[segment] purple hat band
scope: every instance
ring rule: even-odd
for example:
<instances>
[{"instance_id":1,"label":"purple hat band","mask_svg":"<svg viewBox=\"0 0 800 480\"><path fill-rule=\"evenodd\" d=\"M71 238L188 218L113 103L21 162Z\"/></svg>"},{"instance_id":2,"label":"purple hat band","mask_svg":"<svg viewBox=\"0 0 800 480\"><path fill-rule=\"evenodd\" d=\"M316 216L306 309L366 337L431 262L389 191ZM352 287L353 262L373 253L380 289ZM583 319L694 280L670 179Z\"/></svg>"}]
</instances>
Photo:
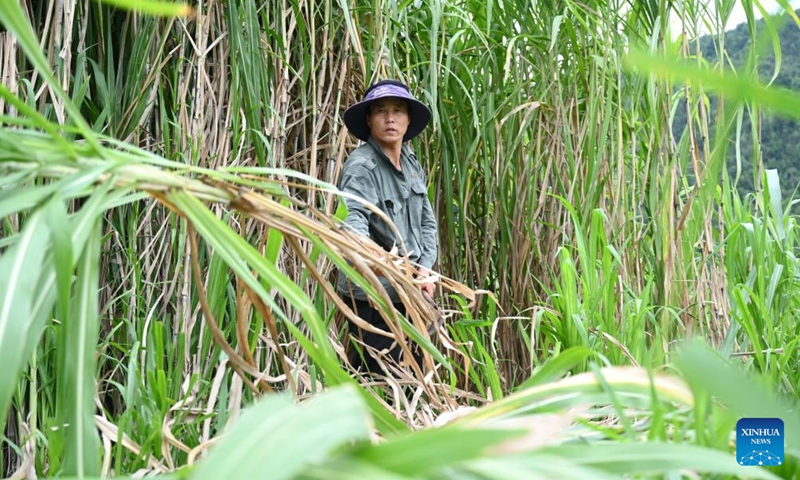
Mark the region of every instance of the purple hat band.
<instances>
[{"instance_id":1,"label":"purple hat band","mask_svg":"<svg viewBox=\"0 0 800 480\"><path fill-rule=\"evenodd\" d=\"M396 85L382 85L374 89L368 93L364 100L365 101L378 100L376 99L387 97L395 97L415 100L408 90Z\"/></svg>"},{"instance_id":2,"label":"purple hat band","mask_svg":"<svg viewBox=\"0 0 800 480\"><path fill-rule=\"evenodd\" d=\"M362 101L353 105L344 112L344 122L350 132L357 138L366 142L370 136L370 130L366 120L370 108L370 104L382 98L399 98L405 100L408 108L410 123L402 141L409 141L418 135L425 129L431 118L431 113L428 107L414 98L408 89L396 84L397 82L378 85L368 92Z\"/></svg>"}]
</instances>

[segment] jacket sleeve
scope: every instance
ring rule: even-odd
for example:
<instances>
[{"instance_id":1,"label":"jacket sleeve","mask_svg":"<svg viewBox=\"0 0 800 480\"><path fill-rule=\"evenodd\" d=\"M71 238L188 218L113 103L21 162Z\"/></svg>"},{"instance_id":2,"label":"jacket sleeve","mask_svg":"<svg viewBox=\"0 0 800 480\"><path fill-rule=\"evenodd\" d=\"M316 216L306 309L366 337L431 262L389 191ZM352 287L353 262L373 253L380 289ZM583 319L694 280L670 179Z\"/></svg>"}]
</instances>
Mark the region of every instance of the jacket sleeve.
<instances>
[{"instance_id":1,"label":"jacket sleeve","mask_svg":"<svg viewBox=\"0 0 800 480\"><path fill-rule=\"evenodd\" d=\"M366 201L373 205L377 205L378 199L377 191L375 183L375 178L372 171L363 165L354 165L350 166L346 166L342 174L339 184L339 188L342 192L362 198ZM347 228L368 238L370 238L369 226L372 213L362 202L353 198L343 197L348 210L348 213L344 223Z\"/></svg>"},{"instance_id":2,"label":"jacket sleeve","mask_svg":"<svg viewBox=\"0 0 800 480\"><path fill-rule=\"evenodd\" d=\"M436 261L438 255L437 224L431 203L426 194L423 202L422 215L421 219L422 235L421 242L423 250L419 260L419 264L426 268L430 269Z\"/></svg>"}]
</instances>

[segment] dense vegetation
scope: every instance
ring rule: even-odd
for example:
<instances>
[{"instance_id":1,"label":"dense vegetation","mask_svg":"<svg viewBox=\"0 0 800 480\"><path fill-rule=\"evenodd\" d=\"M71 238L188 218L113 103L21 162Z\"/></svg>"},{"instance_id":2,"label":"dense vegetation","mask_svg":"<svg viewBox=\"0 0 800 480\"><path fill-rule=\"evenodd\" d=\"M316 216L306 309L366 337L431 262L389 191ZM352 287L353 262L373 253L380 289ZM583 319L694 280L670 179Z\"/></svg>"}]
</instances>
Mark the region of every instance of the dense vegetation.
<instances>
[{"instance_id":1,"label":"dense vegetation","mask_svg":"<svg viewBox=\"0 0 800 480\"><path fill-rule=\"evenodd\" d=\"M779 416L786 422L786 463L776 469L747 468L752 478L794 478L800 471L800 355L798 233L796 218L783 208L782 175L755 162L762 188L743 198L723 171L738 116L767 108L798 118L799 95L761 88L756 49L734 76L726 63L693 56L702 22L723 25L729 1L713 14L704 2L367 1L239 0L198 2L192 12L151 1L0 2L2 86L0 92L0 314L0 422L3 475L91 477L153 473L214 479L267 475L271 478L618 478L623 475L740 477L732 449L736 421L743 416ZM356 145L341 124L341 111L360 97L366 84L384 77L400 77L433 108L433 124L413 145L427 168L440 225L441 305L448 327L429 339L424 324L439 315L416 290L406 264L338 229L335 181L348 151ZM329 287L335 265L367 288L386 316L394 317L375 281L374 268L408 291L408 318L391 321L398 342L424 345L425 366L380 377L362 376L347 366L341 331L347 313ZM669 127L676 108L692 119L678 135ZM667 18L679 7L683 35L674 41ZM711 115L706 98L711 94L725 98ZM777 29L764 28L768 45L777 43Z\"/></svg>"},{"instance_id":2,"label":"dense vegetation","mask_svg":"<svg viewBox=\"0 0 800 480\"><path fill-rule=\"evenodd\" d=\"M765 112L744 110L740 125L736 127L732 140L740 138L738 152L733 142L727 152L727 172L743 196L763 189L761 180L764 169L776 169L780 175L783 200L793 198L800 181L800 124L796 119ZM718 53L720 45L724 45L726 63L743 73L749 71L747 65L751 49L757 53L758 76L764 81L771 81L773 85L800 92L800 28L788 13L784 13L770 20L779 31L779 54L780 62L776 71L775 48L766 33L765 19L758 20L753 24L757 42L751 42L750 25L744 23L731 30L724 32L724 37L704 36L699 40L699 49L703 58L711 64L716 63L720 57ZM673 130L678 137L685 127L686 112L680 109L676 111ZM715 118L717 97L712 95L710 99L711 118ZM754 132L758 142L758 148L754 148L753 140ZM758 115L755 127L751 119L752 114Z\"/></svg>"}]
</instances>

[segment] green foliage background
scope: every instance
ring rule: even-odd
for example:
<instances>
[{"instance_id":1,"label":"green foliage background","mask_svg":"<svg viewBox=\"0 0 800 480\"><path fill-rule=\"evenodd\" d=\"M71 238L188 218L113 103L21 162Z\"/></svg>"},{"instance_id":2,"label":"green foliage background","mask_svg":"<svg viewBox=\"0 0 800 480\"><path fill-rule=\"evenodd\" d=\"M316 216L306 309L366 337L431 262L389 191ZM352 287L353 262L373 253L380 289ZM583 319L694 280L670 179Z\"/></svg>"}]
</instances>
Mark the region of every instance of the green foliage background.
<instances>
[{"instance_id":1,"label":"green foliage background","mask_svg":"<svg viewBox=\"0 0 800 480\"><path fill-rule=\"evenodd\" d=\"M729 177L734 180L742 196L759 191L763 186L761 180L764 168L775 169L780 173L782 193L785 202L794 197L800 180L800 126L797 120L772 113L747 110L744 114L731 139L731 147L727 152L727 169ZM707 35L699 38L699 51L707 62L714 63L720 58L719 42L724 38L724 59L729 65L745 74L752 50L757 56L758 74L761 79L771 79L776 67L775 50L765 36L765 21L761 19L754 23L757 41L752 43L748 23L743 23L724 33L724 37ZM779 71L770 84L794 91L800 90L800 29L788 14L784 13L771 20L779 27L780 53ZM679 137L686 124L685 111L678 109L675 114L673 129ZM758 139L758 149L754 144L752 115L757 115L755 134ZM712 119L716 110L717 96L710 96ZM735 146L737 137L739 141L738 155Z\"/></svg>"}]
</instances>

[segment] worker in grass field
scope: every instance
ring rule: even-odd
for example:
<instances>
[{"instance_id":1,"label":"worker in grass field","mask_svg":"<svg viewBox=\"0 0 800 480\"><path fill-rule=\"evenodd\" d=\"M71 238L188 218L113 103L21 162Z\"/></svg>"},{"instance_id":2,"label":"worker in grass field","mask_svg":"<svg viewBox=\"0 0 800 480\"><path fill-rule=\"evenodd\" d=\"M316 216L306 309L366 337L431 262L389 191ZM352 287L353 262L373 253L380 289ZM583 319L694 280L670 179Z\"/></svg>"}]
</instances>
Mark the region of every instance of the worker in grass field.
<instances>
[{"instance_id":1,"label":"worker in grass field","mask_svg":"<svg viewBox=\"0 0 800 480\"><path fill-rule=\"evenodd\" d=\"M408 143L425 129L431 118L431 113L427 106L415 99L406 85L396 80L383 80L369 87L363 100L347 109L344 115L344 122L351 133L365 143L351 153L343 167L338 186L342 191L362 198L382 211L395 224L400 239L384 220L373 213L361 202L345 198L348 214L344 224L359 234L369 238L388 251L396 247L400 255L406 254L413 264L418 264L418 274L427 276L437 257L437 225L427 193L425 173ZM339 274L338 292L360 317L381 330L390 331L380 313L368 303L366 294L343 274ZM348 321L348 331L362 342L379 351L390 348L395 341L380 334L364 331ZM373 372L380 371L377 361L367 353L362 358L356 349L352 349L348 359L354 367ZM398 295L385 279L380 278L398 312L405 315L405 310ZM401 350L396 344L389 352L390 358L399 363ZM435 288L434 283L423 283L420 288L431 297Z\"/></svg>"}]
</instances>

